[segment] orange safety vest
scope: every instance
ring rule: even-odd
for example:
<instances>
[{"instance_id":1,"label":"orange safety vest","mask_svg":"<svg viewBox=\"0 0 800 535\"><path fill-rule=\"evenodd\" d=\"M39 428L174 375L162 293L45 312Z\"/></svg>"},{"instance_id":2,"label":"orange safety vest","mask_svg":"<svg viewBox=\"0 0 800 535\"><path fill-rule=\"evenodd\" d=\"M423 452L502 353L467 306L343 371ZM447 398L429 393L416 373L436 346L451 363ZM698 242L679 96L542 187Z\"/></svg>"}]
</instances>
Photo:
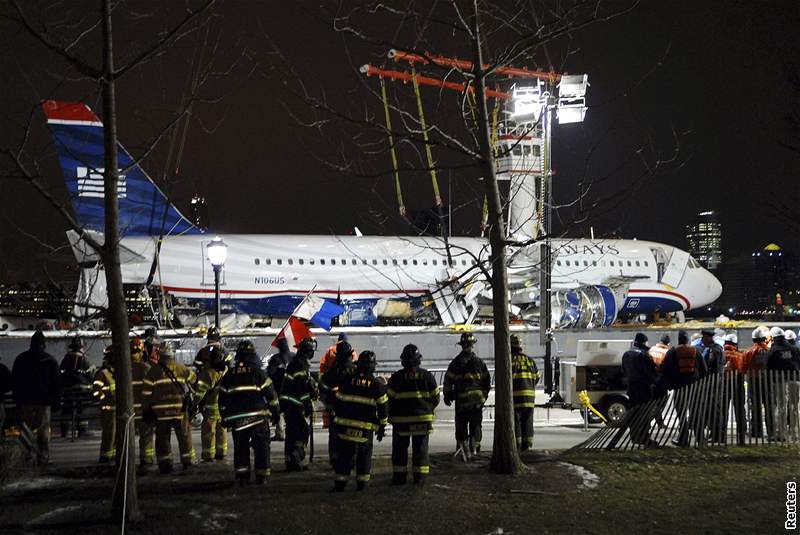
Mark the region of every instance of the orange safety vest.
<instances>
[{"instance_id":1,"label":"orange safety vest","mask_svg":"<svg viewBox=\"0 0 800 535\"><path fill-rule=\"evenodd\" d=\"M696 362L697 350L693 346L685 345L676 346L676 354L678 362L678 366L680 374L694 374L696 369Z\"/></svg>"},{"instance_id":2,"label":"orange safety vest","mask_svg":"<svg viewBox=\"0 0 800 535\"><path fill-rule=\"evenodd\" d=\"M664 359L667 352L670 348L670 346L660 342L650 348L649 352L648 352L656 367L660 369L662 365Z\"/></svg>"}]
</instances>

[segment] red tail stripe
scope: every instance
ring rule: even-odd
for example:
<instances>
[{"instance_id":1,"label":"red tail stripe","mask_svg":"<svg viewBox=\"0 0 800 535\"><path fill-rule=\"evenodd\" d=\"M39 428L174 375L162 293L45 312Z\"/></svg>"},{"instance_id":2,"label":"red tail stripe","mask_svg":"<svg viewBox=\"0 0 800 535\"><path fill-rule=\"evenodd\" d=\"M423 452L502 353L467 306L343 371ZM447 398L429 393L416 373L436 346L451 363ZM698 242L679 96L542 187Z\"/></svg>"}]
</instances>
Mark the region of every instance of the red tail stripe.
<instances>
[{"instance_id":1,"label":"red tail stripe","mask_svg":"<svg viewBox=\"0 0 800 535\"><path fill-rule=\"evenodd\" d=\"M50 100L47 100L42 103L43 110L49 120L64 120L94 122L100 122L99 118L95 115L89 107L82 103L67 102Z\"/></svg>"}]
</instances>

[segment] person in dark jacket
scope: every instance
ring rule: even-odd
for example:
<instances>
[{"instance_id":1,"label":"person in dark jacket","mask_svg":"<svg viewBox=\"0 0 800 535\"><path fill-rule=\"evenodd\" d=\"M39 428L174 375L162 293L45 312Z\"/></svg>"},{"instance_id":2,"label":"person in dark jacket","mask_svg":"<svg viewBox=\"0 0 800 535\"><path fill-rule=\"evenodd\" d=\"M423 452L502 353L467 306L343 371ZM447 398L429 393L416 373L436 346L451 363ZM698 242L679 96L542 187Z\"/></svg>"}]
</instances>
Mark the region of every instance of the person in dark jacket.
<instances>
[{"instance_id":1,"label":"person in dark jacket","mask_svg":"<svg viewBox=\"0 0 800 535\"><path fill-rule=\"evenodd\" d=\"M463 333L458 343L463 349L449 364L444 380L443 391L445 405L450 406L455 400L455 432L458 451L460 451L464 460L469 460L480 452L482 433L482 411L491 387L491 377L485 364L473 351L474 346L478 340L470 333Z\"/></svg>"},{"instance_id":2,"label":"person in dark jacket","mask_svg":"<svg viewBox=\"0 0 800 535\"><path fill-rule=\"evenodd\" d=\"M336 356L332 366L323 375L320 380L320 395L331 418L328 428L329 432L328 448L329 460L332 468L335 464L335 460L337 452L336 445L336 432L334 423L336 395L340 385L351 377L355 372L355 368L351 355L353 350L346 340L338 343Z\"/></svg>"},{"instance_id":3,"label":"person in dark jacket","mask_svg":"<svg viewBox=\"0 0 800 535\"><path fill-rule=\"evenodd\" d=\"M649 402L653 397L653 388L657 378L657 372L655 364L649 354L648 339L644 333L636 333L631 349L625 352L622 357L622 367L627 380L627 392L632 411ZM633 422L638 424L630 429L633 443L649 446L653 444L650 438L650 417L644 416L634 418Z\"/></svg>"},{"instance_id":4,"label":"person in dark jacket","mask_svg":"<svg viewBox=\"0 0 800 535\"><path fill-rule=\"evenodd\" d=\"M102 366L95 374L92 386L92 394L99 406L100 410L101 437L99 463L108 463L116 461L116 380L114 366L114 346L107 346L104 351Z\"/></svg>"},{"instance_id":5,"label":"person in dark jacket","mask_svg":"<svg viewBox=\"0 0 800 535\"><path fill-rule=\"evenodd\" d=\"M698 349L706 364L709 374L723 375L726 364L726 360L723 347L714 341L714 331L710 329L705 329L701 331L701 342Z\"/></svg>"},{"instance_id":6,"label":"person in dark jacket","mask_svg":"<svg viewBox=\"0 0 800 535\"><path fill-rule=\"evenodd\" d=\"M535 388L539 381L540 375L536 364L533 359L524 354L520 337L514 333L510 338L512 361L513 400L515 421L515 433L517 445L520 451L525 451L533 447L534 431L533 422L535 402Z\"/></svg>"},{"instance_id":7,"label":"person in dark jacket","mask_svg":"<svg viewBox=\"0 0 800 535\"><path fill-rule=\"evenodd\" d=\"M206 337L207 341L206 345L199 350L195 357L194 365L197 375L205 367L211 364L212 361L225 361L224 355L225 350L221 340L220 332L217 328L212 326L208 330ZM222 353L222 357L218 356Z\"/></svg>"},{"instance_id":8,"label":"person in dark jacket","mask_svg":"<svg viewBox=\"0 0 800 535\"><path fill-rule=\"evenodd\" d=\"M59 368L57 360L45 351L46 345L43 333L37 330L31 338L30 349L17 356L12 368L12 385L13 393L19 412L18 418L36 435L39 462L44 463L49 462L49 447L51 412L51 407L59 407L61 397L61 385Z\"/></svg>"},{"instance_id":9,"label":"person in dark jacket","mask_svg":"<svg viewBox=\"0 0 800 535\"><path fill-rule=\"evenodd\" d=\"M688 386L707 375L707 369L705 361L695 347L691 345L688 334L684 331L679 331L678 340L678 346L672 348L667 352L662 365L663 378L668 389L675 390L674 403L680 427L679 437L674 443L680 446L688 446L689 431L693 421L698 424L703 420L696 414L688 414L689 410ZM697 439L701 440L702 430L695 428Z\"/></svg>"},{"instance_id":10,"label":"person in dark jacket","mask_svg":"<svg viewBox=\"0 0 800 535\"><path fill-rule=\"evenodd\" d=\"M279 351L271 355L268 361L267 368L267 374L273 382L273 384L277 392L281 392L286 369L294 357L294 353L290 351L288 343L285 338L280 338L275 342L275 346ZM285 439L284 413L275 428L275 434L272 440L281 441Z\"/></svg>"},{"instance_id":11,"label":"person in dark jacket","mask_svg":"<svg viewBox=\"0 0 800 535\"><path fill-rule=\"evenodd\" d=\"M786 441L790 423L794 424L798 415L798 410L796 398L791 391L795 389L794 385L797 375L800 370L800 349L786 340L784 331L778 327L773 327L770 331L772 345L766 356L766 368L770 377L767 383L771 385L772 396L770 396L774 436L769 437L779 441ZM790 391L787 397L787 387Z\"/></svg>"},{"instance_id":12,"label":"person in dark jacket","mask_svg":"<svg viewBox=\"0 0 800 535\"><path fill-rule=\"evenodd\" d=\"M430 471L428 450L429 444L429 435L433 432L434 412L440 398L440 392L435 378L432 373L420 366L422 357L416 345L409 344L404 347L401 356L402 369L395 372L388 381L387 390L389 401L389 422L393 425L392 442L393 485L404 485L407 480L408 448L410 442L412 451L413 480L415 484L423 483Z\"/></svg>"},{"instance_id":13,"label":"person in dark jacket","mask_svg":"<svg viewBox=\"0 0 800 535\"><path fill-rule=\"evenodd\" d=\"M245 340L238 344L233 368L227 372L220 383L219 406L224 427L232 430L234 446L234 467L236 480L243 486L250 483L250 449L253 449L255 476L255 484L263 484L271 474L269 437L269 419L274 423L279 413L278 401L272 382L261 367L261 362L251 341Z\"/></svg>"},{"instance_id":14,"label":"person in dark jacket","mask_svg":"<svg viewBox=\"0 0 800 535\"><path fill-rule=\"evenodd\" d=\"M80 337L76 336L70 341L69 350L60 363L60 370L63 393L62 416L64 417L60 423L61 436L65 437L71 426L71 422L75 422L77 429L78 436L83 436L88 430L88 420L83 417L83 407L91 398L92 375L93 367L84 352L84 346Z\"/></svg>"},{"instance_id":15,"label":"person in dark jacket","mask_svg":"<svg viewBox=\"0 0 800 535\"><path fill-rule=\"evenodd\" d=\"M5 398L7 393L11 391L12 386L11 379L11 372L5 365L0 362L0 438L4 438L4 426L6 417L5 404Z\"/></svg>"},{"instance_id":16,"label":"person in dark jacket","mask_svg":"<svg viewBox=\"0 0 800 535\"><path fill-rule=\"evenodd\" d=\"M388 400L383 383L373 376L377 361L373 351L363 351L359 356L356 366L356 373L340 384L336 397L333 421L337 436L334 491L338 492L344 490L352 469L354 458L357 478L357 490L364 490L370 480L373 443L373 432L379 442L383 439L385 427L388 422L387 404Z\"/></svg>"},{"instance_id":17,"label":"person in dark jacket","mask_svg":"<svg viewBox=\"0 0 800 535\"><path fill-rule=\"evenodd\" d=\"M285 373L280 394L280 404L286 423L286 434L284 444L286 471L299 471L305 469L306 448L311 431L311 426L308 420L312 415L313 407L313 402L318 396L316 382L310 374L310 363L316 348L316 341L311 338L305 338L299 343L297 353L288 366Z\"/></svg>"}]
</instances>

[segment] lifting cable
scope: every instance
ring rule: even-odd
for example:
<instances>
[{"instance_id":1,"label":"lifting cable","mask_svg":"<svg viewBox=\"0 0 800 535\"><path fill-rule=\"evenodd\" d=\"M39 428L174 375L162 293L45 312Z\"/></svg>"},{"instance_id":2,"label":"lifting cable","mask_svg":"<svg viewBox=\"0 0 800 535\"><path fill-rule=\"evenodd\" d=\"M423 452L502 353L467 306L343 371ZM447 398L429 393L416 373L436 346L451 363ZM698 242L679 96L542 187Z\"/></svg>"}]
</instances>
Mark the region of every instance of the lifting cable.
<instances>
[{"instance_id":1,"label":"lifting cable","mask_svg":"<svg viewBox=\"0 0 800 535\"><path fill-rule=\"evenodd\" d=\"M442 207L442 202L439 187L430 144L426 125L417 76L414 69L412 67L412 75L413 85L418 106L419 120L422 131L431 178L435 199L435 203L437 207Z\"/></svg>"},{"instance_id":2,"label":"lifting cable","mask_svg":"<svg viewBox=\"0 0 800 535\"><path fill-rule=\"evenodd\" d=\"M382 97L384 106L386 126L389 139L390 151L391 155L393 172L395 181L395 187L398 204L399 212L402 217L406 217L406 208L403 199L399 174L398 163L391 122L385 82L381 76L380 81Z\"/></svg>"}]
</instances>

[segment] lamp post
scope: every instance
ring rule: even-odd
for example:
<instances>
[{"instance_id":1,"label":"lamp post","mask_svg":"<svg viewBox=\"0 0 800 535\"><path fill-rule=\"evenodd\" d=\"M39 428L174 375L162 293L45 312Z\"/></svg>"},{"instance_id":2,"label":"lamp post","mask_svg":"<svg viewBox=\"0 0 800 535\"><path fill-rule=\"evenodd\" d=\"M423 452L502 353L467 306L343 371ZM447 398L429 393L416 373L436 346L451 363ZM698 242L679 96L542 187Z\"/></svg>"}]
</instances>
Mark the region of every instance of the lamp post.
<instances>
[{"instance_id":1,"label":"lamp post","mask_svg":"<svg viewBox=\"0 0 800 535\"><path fill-rule=\"evenodd\" d=\"M207 255L208 259L212 265L214 272L215 296L215 327L219 330L220 324L220 275L224 265L227 255L227 246L220 237L216 237L207 244Z\"/></svg>"}]
</instances>

